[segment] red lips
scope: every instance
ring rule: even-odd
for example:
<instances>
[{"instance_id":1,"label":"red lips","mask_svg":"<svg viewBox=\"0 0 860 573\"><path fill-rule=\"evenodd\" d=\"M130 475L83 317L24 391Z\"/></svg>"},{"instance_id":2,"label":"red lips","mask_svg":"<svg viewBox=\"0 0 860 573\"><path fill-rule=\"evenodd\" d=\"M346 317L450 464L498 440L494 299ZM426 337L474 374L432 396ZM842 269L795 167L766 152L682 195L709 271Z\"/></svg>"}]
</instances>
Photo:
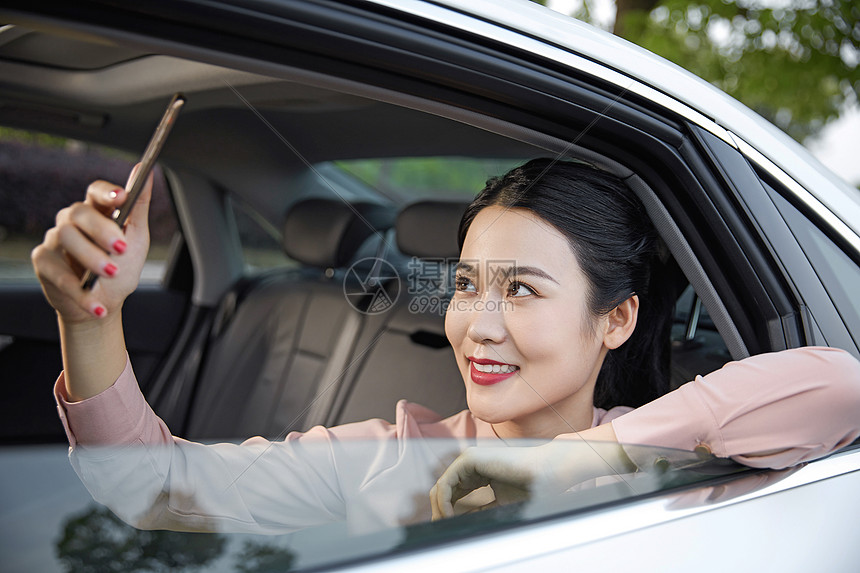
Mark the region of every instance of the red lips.
<instances>
[{"instance_id":1,"label":"red lips","mask_svg":"<svg viewBox=\"0 0 860 573\"><path fill-rule=\"evenodd\" d=\"M474 364L489 365L513 366L505 363L488 359L480 359L472 357L468 357L470 361L470 375L473 382L480 385L487 386L499 383L509 378L518 372L520 368L516 368L509 372L501 372L497 373L491 372L485 372L479 371Z\"/></svg>"}]
</instances>

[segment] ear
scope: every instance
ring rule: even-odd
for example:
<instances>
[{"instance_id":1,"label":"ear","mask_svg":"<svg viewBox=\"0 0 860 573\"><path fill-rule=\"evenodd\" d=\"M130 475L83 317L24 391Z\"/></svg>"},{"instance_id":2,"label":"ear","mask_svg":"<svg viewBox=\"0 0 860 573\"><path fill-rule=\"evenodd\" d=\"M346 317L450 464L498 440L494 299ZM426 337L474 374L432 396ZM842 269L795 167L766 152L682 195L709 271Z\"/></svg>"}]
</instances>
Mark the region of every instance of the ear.
<instances>
[{"instance_id":1,"label":"ear","mask_svg":"<svg viewBox=\"0 0 860 573\"><path fill-rule=\"evenodd\" d=\"M634 294L616 307L606 316L607 324L607 329L604 335L604 345L611 350L619 347L631 336L636 326L637 322L639 303L638 295Z\"/></svg>"}]
</instances>

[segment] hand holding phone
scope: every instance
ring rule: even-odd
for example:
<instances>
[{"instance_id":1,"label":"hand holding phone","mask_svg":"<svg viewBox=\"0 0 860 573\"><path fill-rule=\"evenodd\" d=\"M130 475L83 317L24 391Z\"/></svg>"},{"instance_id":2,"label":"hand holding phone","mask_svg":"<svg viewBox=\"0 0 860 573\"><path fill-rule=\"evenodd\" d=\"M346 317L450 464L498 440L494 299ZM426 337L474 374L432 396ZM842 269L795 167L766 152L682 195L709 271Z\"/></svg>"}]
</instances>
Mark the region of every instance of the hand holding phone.
<instances>
[{"instance_id":1,"label":"hand holding phone","mask_svg":"<svg viewBox=\"0 0 860 573\"><path fill-rule=\"evenodd\" d=\"M144 187L146 180L153 169L162 148L180 110L185 103L185 97L177 93L173 97L169 103L165 112L155 130L140 160L140 166L132 175L126 186L127 197L122 206L114 211L112 218L118 226L123 227L133 207ZM87 271L82 278L81 283L82 288L86 290L92 289L98 277L94 272Z\"/></svg>"}]
</instances>

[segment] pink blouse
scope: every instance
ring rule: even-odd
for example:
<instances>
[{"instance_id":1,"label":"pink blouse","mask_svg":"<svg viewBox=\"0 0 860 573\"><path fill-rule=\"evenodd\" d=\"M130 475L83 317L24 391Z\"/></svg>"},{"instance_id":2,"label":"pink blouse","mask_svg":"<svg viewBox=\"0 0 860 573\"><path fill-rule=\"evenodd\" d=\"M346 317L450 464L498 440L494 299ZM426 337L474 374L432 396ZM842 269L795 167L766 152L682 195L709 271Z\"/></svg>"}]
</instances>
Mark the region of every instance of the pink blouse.
<instances>
[{"instance_id":1,"label":"pink blouse","mask_svg":"<svg viewBox=\"0 0 860 573\"><path fill-rule=\"evenodd\" d=\"M60 416L69 438L71 463L95 499L114 509L124 520L143 528L280 532L338 520L363 527L389 526L429 518L427 491L463 447L483 443L500 443L491 426L466 410L444 419L422 406L402 401L396 405L395 424L376 419L330 428L316 427L273 443L257 436L239 444L201 444L174 437L146 403L129 363L114 385L95 397L80 402L68 403L62 373L54 387ZM635 410L625 407L594 410L593 426L610 422L620 443L648 445L690 451L698 446L753 467L784 468L820 457L853 442L860 434L860 363L844 350L808 347L752 357L729 364ZM640 469L654 463L653 455L636 448L626 450Z\"/></svg>"}]
</instances>

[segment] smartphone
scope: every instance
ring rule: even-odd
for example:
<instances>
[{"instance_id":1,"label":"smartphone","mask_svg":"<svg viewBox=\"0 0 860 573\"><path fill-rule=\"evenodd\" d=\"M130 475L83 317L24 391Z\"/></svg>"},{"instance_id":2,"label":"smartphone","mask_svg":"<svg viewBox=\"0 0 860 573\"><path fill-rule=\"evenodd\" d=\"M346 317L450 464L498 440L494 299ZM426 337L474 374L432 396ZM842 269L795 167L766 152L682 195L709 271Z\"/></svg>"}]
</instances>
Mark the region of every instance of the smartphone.
<instances>
[{"instance_id":1,"label":"smartphone","mask_svg":"<svg viewBox=\"0 0 860 573\"><path fill-rule=\"evenodd\" d=\"M156 128L140 160L140 167L130 179L126 186L127 198L121 207L115 210L111 218L122 228L143 189L145 182L153 168L161 150L180 110L187 101L182 94L177 93L171 99L164 114ZM81 285L84 290L92 289L99 275L88 270L82 278Z\"/></svg>"}]
</instances>

